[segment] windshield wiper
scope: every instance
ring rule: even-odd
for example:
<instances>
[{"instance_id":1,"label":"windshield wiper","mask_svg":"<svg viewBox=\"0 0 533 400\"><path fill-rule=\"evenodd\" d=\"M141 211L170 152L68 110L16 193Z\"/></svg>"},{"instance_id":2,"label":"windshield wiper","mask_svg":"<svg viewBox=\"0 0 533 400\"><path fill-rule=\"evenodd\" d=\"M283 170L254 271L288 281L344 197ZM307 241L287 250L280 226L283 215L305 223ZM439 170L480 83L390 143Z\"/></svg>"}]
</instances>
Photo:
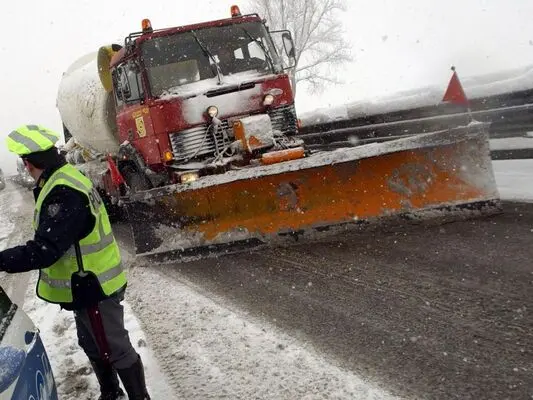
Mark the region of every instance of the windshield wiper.
<instances>
[{"instance_id":1,"label":"windshield wiper","mask_svg":"<svg viewBox=\"0 0 533 400\"><path fill-rule=\"evenodd\" d=\"M216 61L216 60L213 55L205 45L201 42L197 36L195 31L191 29L191 32L196 41L204 53L206 55L212 60L216 68L217 74L218 82L219 86L222 82L221 76L222 74L219 66Z\"/></svg>"},{"instance_id":2,"label":"windshield wiper","mask_svg":"<svg viewBox=\"0 0 533 400\"><path fill-rule=\"evenodd\" d=\"M272 72L275 72L274 64L272 59L266 48L262 42L258 39L252 36L246 28L242 27L241 28L250 39L259 45L265 55L266 58L271 68Z\"/></svg>"}]
</instances>

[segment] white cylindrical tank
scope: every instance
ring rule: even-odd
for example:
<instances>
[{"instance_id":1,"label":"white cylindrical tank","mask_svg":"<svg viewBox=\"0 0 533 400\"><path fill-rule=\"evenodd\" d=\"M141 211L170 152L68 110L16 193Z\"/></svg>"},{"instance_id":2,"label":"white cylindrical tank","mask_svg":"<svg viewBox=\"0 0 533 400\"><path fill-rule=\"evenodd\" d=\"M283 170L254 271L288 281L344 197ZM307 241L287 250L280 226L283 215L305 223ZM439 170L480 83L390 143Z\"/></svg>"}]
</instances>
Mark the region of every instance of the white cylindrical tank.
<instances>
[{"instance_id":1,"label":"white cylindrical tank","mask_svg":"<svg viewBox=\"0 0 533 400\"><path fill-rule=\"evenodd\" d=\"M63 75L59 87L57 98L57 107L63 122L72 135L80 145L92 148L102 153L114 152L118 150L119 143L116 125L116 111L112 92L107 92L102 85L98 70L98 51L82 57L74 62Z\"/></svg>"}]
</instances>

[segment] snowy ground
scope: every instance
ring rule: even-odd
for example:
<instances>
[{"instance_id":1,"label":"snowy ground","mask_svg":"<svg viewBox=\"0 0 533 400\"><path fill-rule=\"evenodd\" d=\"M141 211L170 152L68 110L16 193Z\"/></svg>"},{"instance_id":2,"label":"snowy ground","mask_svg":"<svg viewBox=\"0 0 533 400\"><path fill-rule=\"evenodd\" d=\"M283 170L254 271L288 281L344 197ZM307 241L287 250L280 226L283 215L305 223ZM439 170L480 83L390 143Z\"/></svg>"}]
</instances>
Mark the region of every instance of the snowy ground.
<instances>
[{"instance_id":1,"label":"snowy ground","mask_svg":"<svg viewBox=\"0 0 533 400\"><path fill-rule=\"evenodd\" d=\"M271 325L242 313L224 302L222 298L206 293L182 277L178 280L172 279L163 272L151 268L137 267L133 272L131 303L140 318L152 322L144 328L148 335L158 340L151 343L162 367L173 375L172 385L177 398L190 399L370 399L394 399L392 395L375 384L350 371L340 368L308 345L280 331ZM166 293L166 304L160 304L161 292ZM180 321L177 325L170 326L168 321Z\"/></svg>"},{"instance_id":2,"label":"snowy ground","mask_svg":"<svg viewBox=\"0 0 533 400\"><path fill-rule=\"evenodd\" d=\"M57 306L43 302L36 297L34 291L37 275L33 274L27 289L24 309L41 331L44 343L50 358L58 389L59 398L67 400L89 400L96 399L99 394L98 385L87 358L78 346L74 320L71 312L59 310ZM146 337L142 331L139 322L132 313L129 304L125 303L125 324L130 333L131 340L144 361L150 390L154 399L168 399L175 398L147 345Z\"/></svg>"},{"instance_id":3,"label":"snowy ground","mask_svg":"<svg viewBox=\"0 0 533 400\"><path fill-rule=\"evenodd\" d=\"M204 399L211 398L252 399L384 399L395 398L386 389L336 365L308 345L259 320L253 319L187 281L170 281L153 269L143 268L126 253L126 262L131 265L126 307L126 325L130 331L133 343L144 359L149 387L154 399ZM61 399L96 399L97 385L84 354L78 347L71 313L36 300L34 293L36 273L26 274L15 278L0 273L0 282L39 326L52 363ZM0 249L20 242L31 234L30 221L32 201L29 192L11 187L0 193ZM533 200L533 160L494 161L494 169L501 197ZM163 371L178 371L179 381L167 379ZM163 305L159 300L163 294L166 300Z\"/></svg>"},{"instance_id":4,"label":"snowy ground","mask_svg":"<svg viewBox=\"0 0 533 400\"><path fill-rule=\"evenodd\" d=\"M504 138L494 139L490 139L490 150L510 150L529 149L533 148L533 136L529 136L525 137Z\"/></svg>"},{"instance_id":5,"label":"snowy ground","mask_svg":"<svg viewBox=\"0 0 533 400\"><path fill-rule=\"evenodd\" d=\"M33 211L33 197L31 192L14 186L11 182L7 182L6 188L0 192L0 250L20 243L31 234L31 218L26 217L32 215ZM29 274L24 274L20 276L7 275L0 272L0 283L15 303L24 303L24 289L26 286L29 278Z\"/></svg>"},{"instance_id":6,"label":"snowy ground","mask_svg":"<svg viewBox=\"0 0 533 400\"><path fill-rule=\"evenodd\" d=\"M533 201L533 160L529 159L530 160L511 160L493 161L493 167L500 195L504 199L512 199Z\"/></svg>"}]
</instances>

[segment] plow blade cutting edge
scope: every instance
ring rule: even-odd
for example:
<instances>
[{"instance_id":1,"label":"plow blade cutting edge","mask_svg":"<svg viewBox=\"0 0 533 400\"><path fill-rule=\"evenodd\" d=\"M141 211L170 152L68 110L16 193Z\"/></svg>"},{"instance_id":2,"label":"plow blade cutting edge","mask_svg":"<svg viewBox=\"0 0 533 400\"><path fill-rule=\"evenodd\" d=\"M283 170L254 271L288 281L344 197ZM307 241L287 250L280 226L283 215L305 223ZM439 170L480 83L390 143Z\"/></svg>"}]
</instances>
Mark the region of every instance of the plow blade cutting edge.
<instances>
[{"instance_id":1,"label":"plow blade cutting edge","mask_svg":"<svg viewBox=\"0 0 533 400\"><path fill-rule=\"evenodd\" d=\"M346 229L353 225L362 226L361 222L377 222L388 217L413 217L418 215L432 218L442 214L481 214L499 212L499 201L490 158L487 124L473 123L468 126L430 133L393 141L312 154L306 158L273 165L254 167L201 178L194 182L155 189L135 194L126 200L137 255L173 252L178 255L193 255L222 250L227 247L276 241L285 236L314 235L330 227L339 226Z\"/></svg>"}]
</instances>

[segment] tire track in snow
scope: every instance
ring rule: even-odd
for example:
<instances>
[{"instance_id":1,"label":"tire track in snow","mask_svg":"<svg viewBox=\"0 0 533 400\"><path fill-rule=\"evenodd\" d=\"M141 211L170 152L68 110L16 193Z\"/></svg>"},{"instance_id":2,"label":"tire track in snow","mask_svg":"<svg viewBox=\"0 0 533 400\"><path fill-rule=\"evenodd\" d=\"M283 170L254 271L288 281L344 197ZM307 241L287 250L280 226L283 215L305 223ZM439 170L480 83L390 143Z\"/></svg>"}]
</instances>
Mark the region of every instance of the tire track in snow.
<instances>
[{"instance_id":1,"label":"tire track in snow","mask_svg":"<svg viewBox=\"0 0 533 400\"><path fill-rule=\"evenodd\" d=\"M200 288L185 280L176 269L167 266L143 267L139 259L130 270L130 286L128 300L136 314L143 323L148 340L171 384L183 399L208 399L212 398L247 399L392 399L392 395L348 371L335 366L316 353L311 347L277 330L271 326L238 314L220 303L221 299L202 292Z\"/></svg>"}]
</instances>

